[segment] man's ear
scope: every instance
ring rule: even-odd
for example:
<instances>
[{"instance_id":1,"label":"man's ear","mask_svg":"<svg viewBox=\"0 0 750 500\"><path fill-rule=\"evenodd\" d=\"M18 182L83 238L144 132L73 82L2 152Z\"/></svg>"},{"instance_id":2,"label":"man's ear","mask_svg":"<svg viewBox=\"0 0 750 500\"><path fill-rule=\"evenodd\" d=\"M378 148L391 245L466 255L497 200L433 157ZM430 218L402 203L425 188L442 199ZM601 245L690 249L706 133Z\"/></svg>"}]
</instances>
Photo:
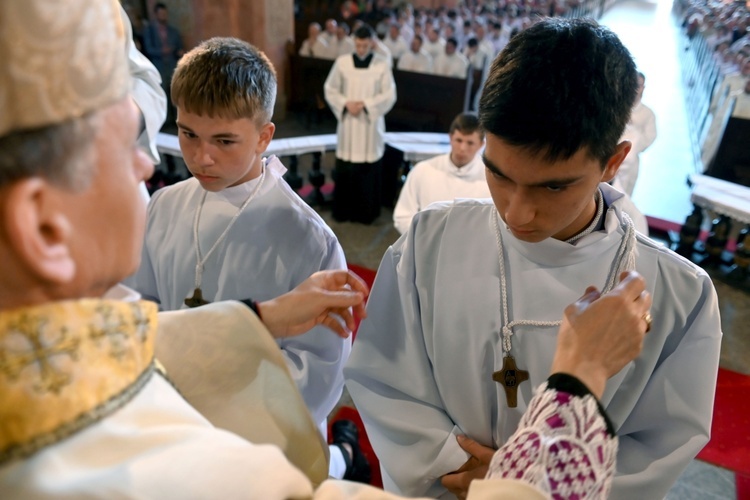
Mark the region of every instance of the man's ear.
<instances>
[{"instance_id":1,"label":"man's ear","mask_svg":"<svg viewBox=\"0 0 750 500\"><path fill-rule=\"evenodd\" d=\"M60 191L41 178L29 178L17 182L10 186L0 201L3 205L0 211L4 219L4 226L9 240L8 245L16 255L19 263L25 266L33 276L40 280L57 284L63 284L72 280L75 274L76 266L69 247L72 229L69 219L59 208L63 206L59 197Z\"/></svg>"},{"instance_id":2,"label":"man's ear","mask_svg":"<svg viewBox=\"0 0 750 500\"><path fill-rule=\"evenodd\" d=\"M258 146L256 150L257 154L262 154L268 147L270 143L273 138L275 131L275 124L272 122L268 122L262 126L260 130Z\"/></svg>"},{"instance_id":3,"label":"man's ear","mask_svg":"<svg viewBox=\"0 0 750 500\"><path fill-rule=\"evenodd\" d=\"M617 145L614 153L607 162L604 168L601 181L604 182L610 182L615 176L620 166L631 150L632 144L630 141L623 141Z\"/></svg>"}]
</instances>

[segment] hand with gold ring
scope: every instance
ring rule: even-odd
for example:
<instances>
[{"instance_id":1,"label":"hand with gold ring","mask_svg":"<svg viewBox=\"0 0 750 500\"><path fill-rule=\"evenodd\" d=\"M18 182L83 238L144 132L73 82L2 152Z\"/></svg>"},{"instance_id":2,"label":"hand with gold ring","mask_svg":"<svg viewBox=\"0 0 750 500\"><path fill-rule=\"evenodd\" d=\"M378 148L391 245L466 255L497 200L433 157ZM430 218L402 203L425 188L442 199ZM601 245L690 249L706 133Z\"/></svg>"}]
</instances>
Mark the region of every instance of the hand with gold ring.
<instances>
[{"instance_id":1,"label":"hand with gold ring","mask_svg":"<svg viewBox=\"0 0 750 500\"><path fill-rule=\"evenodd\" d=\"M558 343L552 365L552 373L563 372L574 376L583 382L596 397L601 397L607 380L640 354L644 338L652 319L650 315L651 297L646 288L645 280L636 271L622 273L620 283L604 296L594 287L589 287L580 299L566 308L558 336Z\"/></svg>"},{"instance_id":2,"label":"hand with gold ring","mask_svg":"<svg viewBox=\"0 0 750 500\"><path fill-rule=\"evenodd\" d=\"M646 333L648 333L651 329L653 318L650 312L646 312L642 319L645 321L646 325Z\"/></svg>"}]
</instances>

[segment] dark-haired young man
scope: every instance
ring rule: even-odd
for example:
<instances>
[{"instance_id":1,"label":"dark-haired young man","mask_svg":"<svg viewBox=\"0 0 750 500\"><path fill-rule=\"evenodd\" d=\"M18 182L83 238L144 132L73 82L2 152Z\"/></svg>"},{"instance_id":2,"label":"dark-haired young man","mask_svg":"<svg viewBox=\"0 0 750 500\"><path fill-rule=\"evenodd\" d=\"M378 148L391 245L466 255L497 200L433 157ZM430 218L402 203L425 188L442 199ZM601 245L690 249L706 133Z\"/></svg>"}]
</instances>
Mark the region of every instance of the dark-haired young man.
<instances>
[{"instance_id":1,"label":"dark-haired young man","mask_svg":"<svg viewBox=\"0 0 750 500\"><path fill-rule=\"evenodd\" d=\"M708 276L701 269L636 232L622 205L623 195L608 185L631 146L620 140L635 98L637 79L633 58L613 33L591 21L551 19L540 22L515 36L494 62L480 100L479 117L487 136L484 160L491 199L454 202L419 212L406 233L385 254L368 305L369 320L362 324L345 373L348 388L364 420L370 440L380 460L386 488L412 496L463 497L470 481L483 475L489 456L513 434L536 386L551 367L560 319L572 299L593 284L606 297L623 269L635 269L644 277L654 305L642 321L650 327L641 356L610 379L600 399L619 434L618 467L610 498L663 498L679 474L708 440L721 336L716 293Z\"/></svg>"}]
</instances>

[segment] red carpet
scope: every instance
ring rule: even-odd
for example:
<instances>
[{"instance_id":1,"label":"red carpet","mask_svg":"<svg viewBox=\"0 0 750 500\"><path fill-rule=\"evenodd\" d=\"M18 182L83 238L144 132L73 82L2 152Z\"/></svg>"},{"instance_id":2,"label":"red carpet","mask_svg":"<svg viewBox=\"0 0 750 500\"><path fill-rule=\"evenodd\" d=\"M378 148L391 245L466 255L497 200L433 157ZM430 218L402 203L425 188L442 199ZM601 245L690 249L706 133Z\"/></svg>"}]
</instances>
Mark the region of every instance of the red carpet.
<instances>
[{"instance_id":1,"label":"red carpet","mask_svg":"<svg viewBox=\"0 0 750 500\"><path fill-rule=\"evenodd\" d=\"M698 455L697 459L731 470L735 472L737 497L740 500L750 500L750 377L742 374L719 368L716 396L710 441Z\"/></svg>"},{"instance_id":2,"label":"red carpet","mask_svg":"<svg viewBox=\"0 0 750 500\"><path fill-rule=\"evenodd\" d=\"M736 486L737 500L750 500L750 476L738 473L736 475Z\"/></svg>"},{"instance_id":3,"label":"red carpet","mask_svg":"<svg viewBox=\"0 0 750 500\"><path fill-rule=\"evenodd\" d=\"M370 484L382 488L382 480L379 463L370 443L360 416L356 409L348 406L343 406L339 410L329 421L329 442L332 435L331 426L333 422L343 419L352 420L357 426L359 434L359 441L361 450L371 465L372 478ZM367 284L371 288L375 278L376 271L360 266L352 264L348 264L349 269L362 278ZM356 328L353 334L353 339L356 338ZM357 319L357 328L359 325L359 319Z\"/></svg>"},{"instance_id":4,"label":"red carpet","mask_svg":"<svg viewBox=\"0 0 750 500\"><path fill-rule=\"evenodd\" d=\"M375 278L376 271L363 267L353 264L348 264L348 268L364 280L370 288L371 288ZM353 333L353 339L356 338L356 332L360 322L360 318L356 318L356 327Z\"/></svg>"}]
</instances>

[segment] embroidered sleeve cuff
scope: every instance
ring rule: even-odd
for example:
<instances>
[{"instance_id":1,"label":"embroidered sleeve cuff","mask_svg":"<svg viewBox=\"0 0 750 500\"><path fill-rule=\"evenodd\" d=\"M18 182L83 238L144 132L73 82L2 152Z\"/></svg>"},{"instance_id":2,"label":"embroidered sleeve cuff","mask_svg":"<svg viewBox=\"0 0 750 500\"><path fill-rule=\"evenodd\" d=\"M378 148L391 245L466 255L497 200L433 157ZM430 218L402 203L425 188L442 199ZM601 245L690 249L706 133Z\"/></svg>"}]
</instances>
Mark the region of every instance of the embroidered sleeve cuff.
<instances>
[{"instance_id":1,"label":"embroidered sleeve cuff","mask_svg":"<svg viewBox=\"0 0 750 500\"><path fill-rule=\"evenodd\" d=\"M595 398L586 385L574 376L564 373L556 373L549 376L547 383L547 390L554 390L567 393L582 398L589 395L595 400L599 412L605 421L608 434L613 438L616 434L613 425L608 416L605 410L597 398Z\"/></svg>"}]
</instances>

